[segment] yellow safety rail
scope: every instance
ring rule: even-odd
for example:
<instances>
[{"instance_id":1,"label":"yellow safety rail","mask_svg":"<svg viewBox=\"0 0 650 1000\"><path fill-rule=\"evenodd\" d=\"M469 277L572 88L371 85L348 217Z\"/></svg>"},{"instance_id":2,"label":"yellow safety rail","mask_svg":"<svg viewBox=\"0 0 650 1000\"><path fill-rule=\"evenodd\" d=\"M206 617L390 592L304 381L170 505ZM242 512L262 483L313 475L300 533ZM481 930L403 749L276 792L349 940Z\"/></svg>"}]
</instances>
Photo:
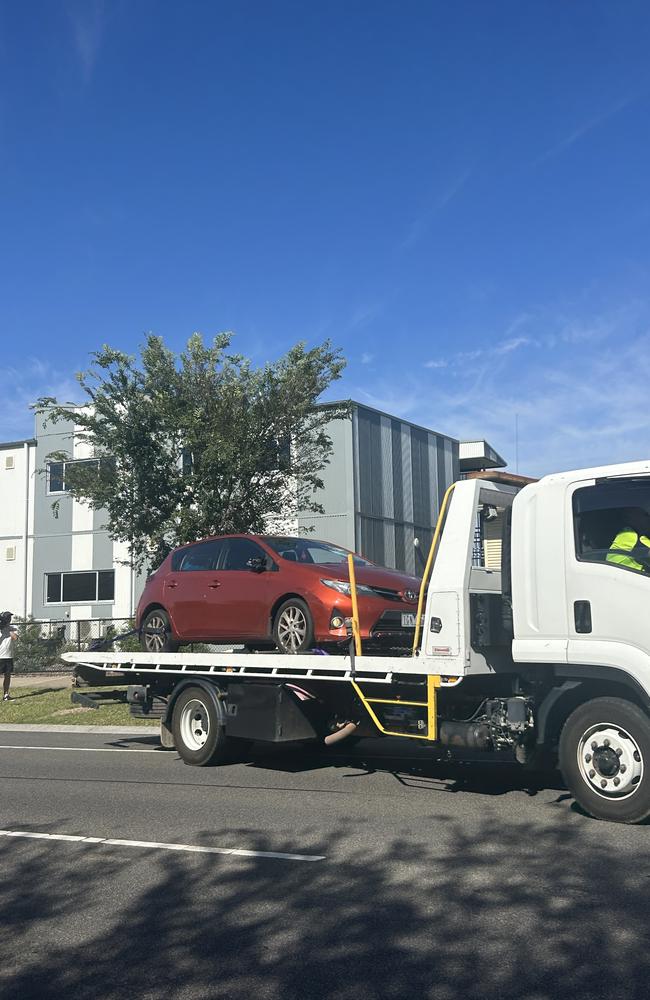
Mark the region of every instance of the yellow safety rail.
<instances>
[{"instance_id":1,"label":"yellow safety rail","mask_svg":"<svg viewBox=\"0 0 650 1000\"><path fill-rule=\"evenodd\" d=\"M352 686L379 731L383 734L430 741L437 739L437 692L441 678L437 675L427 675L427 702L420 702L397 699L367 698L358 683L352 679ZM385 728L372 706L381 704L400 705L427 708L426 734L413 734L390 730ZM362 656L354 559L352 554L348 554L348 563L352 609L352 628L356 656ZM439 534L448 497L453 486L445 494L425 573L426 577L432 559L436 540ZM420 618L422 598L424 587L423 583L418 608L418 623Z\"/></svg>"},{"instance_id":2,"label":"yellow safety rail","mask_svg":"<svg viewBox=\"0 0 650 1000\"><path fill-rule=\"evenodd\" d=\"M449 486L444 495L428 556L420 589L416 618L416 622L413 649L413 657L417 654L420 637L422 612L429 577L433 563L435 553L443 525L447 507L451 494L454 489L456 484L454 483Z\"/></svg>"},{"instance_id":3,"label":"yellow safety rail","mask_svg":"<svg viewBox=\"0 0 650 1000\"><path fill-rule=\"evenodd\" d=\"M360 632L356 586L356 580L354 562L354 558L352 554L348 554L348 562L350 585L352 605L352 628L355 646L355 652L356 656L362 656L362 650Z\"/></svg>"},{"instance_id":4,"label":"yellow safety rail","mask_svg":"<svg viewBox=\"0 0 650 1000\"><path fill-rule=\"evenodd\" d=\"M383 734L430 741L437 739L437 690L440 685L441 679L439 675L427 675L427 701L423 702L395 699L367 698L357 682L351 681L353 688L379 731ZM372 707L372 705L387 704L427 708L427 729L426 734L413 734L386 729Z\"/></svg>"}]
</instances>

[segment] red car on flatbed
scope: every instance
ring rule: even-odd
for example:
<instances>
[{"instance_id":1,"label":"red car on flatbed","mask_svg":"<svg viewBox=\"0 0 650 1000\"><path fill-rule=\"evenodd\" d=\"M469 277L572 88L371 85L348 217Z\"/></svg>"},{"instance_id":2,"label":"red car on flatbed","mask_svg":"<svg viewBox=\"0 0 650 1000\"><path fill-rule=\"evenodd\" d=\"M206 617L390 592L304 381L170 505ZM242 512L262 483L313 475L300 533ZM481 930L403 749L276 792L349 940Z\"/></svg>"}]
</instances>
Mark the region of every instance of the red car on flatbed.
<instances>
[{"instance_id":1,"label":"red car on flatbed","mask_svg":"<svg viewBox=\"0 0 650 1000\"><path fill-rule=\"evenodd\" d=\"M347 560L348 551L335 545L307 537L245 534L212 537L175 549L148 580L136 611L142 648L150 652L175 651L180 644L193 642L240 643L259 649L276 647L282 651L296 653L317 647L333 650L346 644L347 623L352 613ZM417 578L392 569L383 568L355 555L355 568L361 636L375 645L406 646L412 641L420 582Z\"/></svg>"}]
</instances>

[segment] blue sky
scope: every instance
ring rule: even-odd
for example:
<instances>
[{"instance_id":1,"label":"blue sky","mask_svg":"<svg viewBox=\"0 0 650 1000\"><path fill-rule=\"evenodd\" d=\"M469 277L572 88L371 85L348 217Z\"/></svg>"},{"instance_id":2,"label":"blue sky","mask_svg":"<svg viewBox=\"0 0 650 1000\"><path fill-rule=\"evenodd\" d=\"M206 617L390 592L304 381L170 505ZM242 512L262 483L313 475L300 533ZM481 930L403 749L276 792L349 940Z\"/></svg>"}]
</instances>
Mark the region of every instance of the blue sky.
<instances>
[{"instance_id":1,"label":"blue sky","mask_svg":"<svg viewBox=\"0 0 650 1000\"><path fill-rule=\"evenodd\" d=\"M380 2L194 1L32 2L0 5L0 316L5 370L0 440L12 440L33 433L28 403L41 393L76 399L73 375L103 342L134 352L148 329L178 350L192 332L236 331L236 347L262 364L302 338L312 344L328 337L345 350L349 367L331 395L352 397L461 438L486 437L515 467L514 426L519 423L519 472L531 474L650 456L650 6L641 2Z\"/></svg>"}]
</instances>

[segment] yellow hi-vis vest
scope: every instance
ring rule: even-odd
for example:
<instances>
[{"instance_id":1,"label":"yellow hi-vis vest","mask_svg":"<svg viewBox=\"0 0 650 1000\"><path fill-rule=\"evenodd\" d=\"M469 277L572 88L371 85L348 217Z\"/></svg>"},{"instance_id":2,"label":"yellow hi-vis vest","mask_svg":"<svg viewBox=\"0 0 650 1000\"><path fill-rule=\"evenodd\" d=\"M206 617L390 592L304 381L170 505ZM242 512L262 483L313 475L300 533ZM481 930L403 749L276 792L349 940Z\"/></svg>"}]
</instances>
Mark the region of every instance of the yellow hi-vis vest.
<instances>
[{"instance_id":1,"label":"yellow hi-vis vest","mask_svg":"<svg viewBox=\"0 0 650 1000\"><path fill-rule=\"evenodd\" d=\"M606 558L606 562L615 563L640 572L648 571L648 567L635 560L631 553L639 546L645 549L644 556L650 560L650 538L640 535L632 529L623 529L616 537L612 543Z\"/></svg>"}]
</instances>

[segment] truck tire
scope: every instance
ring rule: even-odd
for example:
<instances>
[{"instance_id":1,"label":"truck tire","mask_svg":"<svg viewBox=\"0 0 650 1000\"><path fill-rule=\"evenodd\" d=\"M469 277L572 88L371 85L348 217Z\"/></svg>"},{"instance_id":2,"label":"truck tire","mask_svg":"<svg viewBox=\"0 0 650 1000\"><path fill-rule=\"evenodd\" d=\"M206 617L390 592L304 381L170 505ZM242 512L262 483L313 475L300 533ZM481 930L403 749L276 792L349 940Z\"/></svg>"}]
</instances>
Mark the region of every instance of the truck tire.
<instances>
[{"instance_id":1,"label":"truck tire","mask_svg":"<svg viewBox=\"0 0 650 1000\"><path fill-rule=\"evenodd\" d=\"M203 688L197 686L187 688L182 691L174 705L172 716L172 731L175 748L185 763L196 766L203 766L220 762L228 757L229 741L225 731L224 717L213 697Z\"/></svg>"},{"instance_id":2,"label":"truck tire","mask_svg":"<svg viewBox=\"0 0 650 1000\"><path fill-rule=\"evenodd\" d=\"M561 734L559 748L560 767L566 784L578 804L594 818L622 823L638 823L650 816L650 720L644 711L631 702L615 697L605 697L592 700L580 706L568 717Z\"/></svg>"},{"instance_id":3,"label":"truck tire","mask_svg":"<svg viewBox=\"0 0 650 1000\"><path fill-rule=\"evenodd\" d=\"M301 598L288 598L279 608L275 616L273 627L273 637L277 647L282 653L291 653L295 654L304 652L312 646L314 633L311 613L306 603Z\"/></svg>"},{"instance_id":4,"label":"truck tire","mask_svg":"<svg viewBox=\"0 0 650 1000\"><path fill-rule=\"evenodd\" d=\"M171 639L172 631L171 624L168 614L161 608L154 608L145 615L142 621L139 634L140 644L143 651L155 653L170 652L176 652L180 645ZM150 633L146 630L150 628L160 631Z\"/></svg>"}]
</instances>

